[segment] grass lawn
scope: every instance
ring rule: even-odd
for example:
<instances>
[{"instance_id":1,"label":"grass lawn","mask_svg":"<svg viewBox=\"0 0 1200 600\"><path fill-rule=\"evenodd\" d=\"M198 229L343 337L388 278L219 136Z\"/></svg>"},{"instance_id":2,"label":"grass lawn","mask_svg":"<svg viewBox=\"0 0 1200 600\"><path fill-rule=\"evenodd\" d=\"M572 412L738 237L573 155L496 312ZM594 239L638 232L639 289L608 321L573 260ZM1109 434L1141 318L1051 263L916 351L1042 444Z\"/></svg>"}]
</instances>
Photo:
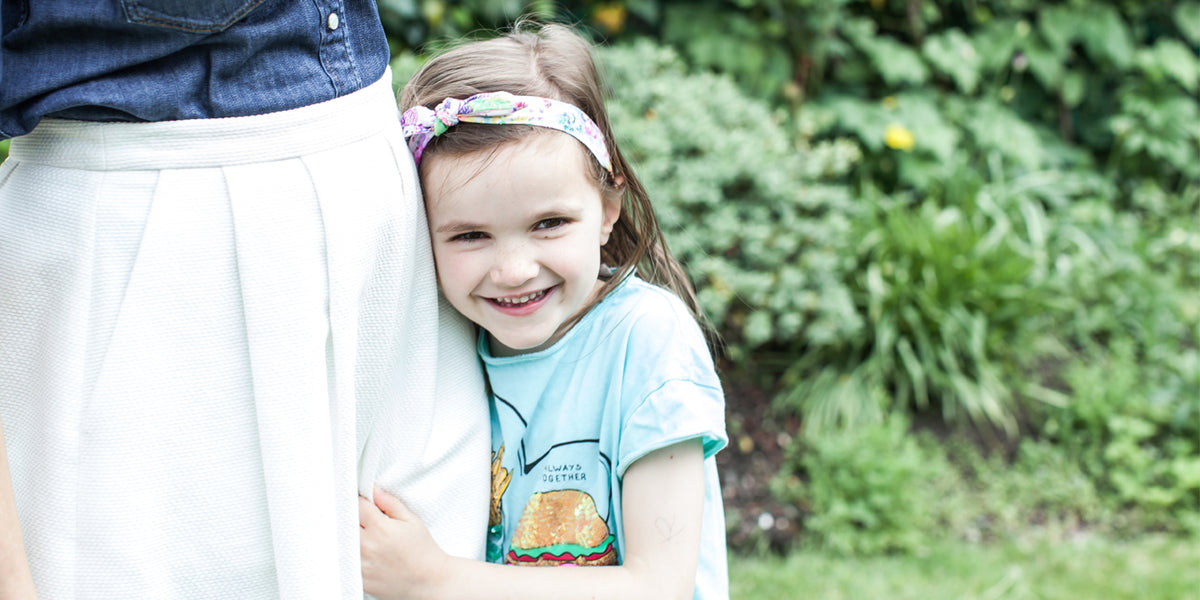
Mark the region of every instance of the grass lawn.
<instances>
[{"instance_id":1,"label":"grass lawn","mask_svg":"<svg viewBox=\"0 0 1200 600\"><path fill-rule=\"evenodd\" d=\"M921 556L900 556L865 558L840 558L810 551L798 552L786 557L730 557L731 600L817 599L822 600L1026 600L1200 600L1200 540L1150 537L1129 542L1092 539L1068 542L1018 541L989 545L950 543L931 548Z\"/></svg>"}]
</instances>

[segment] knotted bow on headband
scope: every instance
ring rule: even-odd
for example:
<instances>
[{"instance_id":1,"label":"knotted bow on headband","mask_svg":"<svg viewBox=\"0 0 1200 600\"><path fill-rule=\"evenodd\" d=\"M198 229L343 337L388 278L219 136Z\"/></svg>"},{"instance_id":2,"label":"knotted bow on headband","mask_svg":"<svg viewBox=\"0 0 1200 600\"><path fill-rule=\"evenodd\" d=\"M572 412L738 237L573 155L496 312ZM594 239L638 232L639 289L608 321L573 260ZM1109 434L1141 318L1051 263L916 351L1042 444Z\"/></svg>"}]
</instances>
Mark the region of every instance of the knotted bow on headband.
<instances>
[{"instance_id":1,"label":"knotted bow on headband","mask_svg":"<svg viewBox=\"0 0 1200 600\"><path fill-rule=\"evenodd\" d=\"M492 124L525 124L555 129L570 134L586 146L605 169L611 171L611 160L599 127L581 110L573 105L548 98L529 96L518 96L505 92L475 94L464 100L448 98L432 110L422 105L406 110L401 119L403 132L415 160L419 162L423 151L432 139L460 122Z\"/></svg>"}]
</instances>

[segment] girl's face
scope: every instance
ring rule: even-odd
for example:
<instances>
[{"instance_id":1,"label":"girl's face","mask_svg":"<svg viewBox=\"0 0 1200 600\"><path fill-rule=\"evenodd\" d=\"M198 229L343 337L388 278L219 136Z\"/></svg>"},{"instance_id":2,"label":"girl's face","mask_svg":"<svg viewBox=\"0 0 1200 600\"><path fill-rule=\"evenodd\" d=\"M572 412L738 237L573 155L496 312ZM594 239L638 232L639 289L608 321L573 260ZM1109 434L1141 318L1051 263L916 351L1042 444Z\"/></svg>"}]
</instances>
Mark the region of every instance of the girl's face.
<instances>
[{"instance_id":1,"label":"girl's face","mask_svg":"<svg viewBox=\"0 0 1200 600\"><path fill-rule=\"evenodd\" d=\"M482 152L459 156L429 156L424 171L425 199L439 281L443 294L456 309L488 332L493 355L509 355L536 351L551 345L567 331L567 324L594 298L599 286L600 247L606 243L620 211L620 199L614 194L606 196L589 176L584 161L593 159L581 144L567 134L549 131L500 147L496 153Z\"/></svg>"}]
</instances>

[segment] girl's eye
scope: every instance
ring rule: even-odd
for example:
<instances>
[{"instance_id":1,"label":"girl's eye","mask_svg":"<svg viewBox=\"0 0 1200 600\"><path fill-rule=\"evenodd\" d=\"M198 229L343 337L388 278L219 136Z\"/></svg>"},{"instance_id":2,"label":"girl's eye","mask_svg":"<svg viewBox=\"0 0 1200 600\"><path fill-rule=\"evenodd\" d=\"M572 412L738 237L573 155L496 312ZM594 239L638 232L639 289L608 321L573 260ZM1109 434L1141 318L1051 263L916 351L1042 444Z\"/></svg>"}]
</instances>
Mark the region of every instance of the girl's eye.
<instances>
[{"instance_id":1,"label":"girl's eye","mask_svg":"<svg viewBox=\"0 0 1200 600\"><path fill-rule=\"evenodd\" d=\"M534 228L538 230L553 229L561 226L567 223L567 219L555 217L555 218L544 219L536 224Z\"/></svg>"},{"instance_id":2,"label":"girl's eye","mask_svg":"<svg viewBox=\"0 0 1200 600\"><path fill-rule=\"evenodd\" d=\"M472 241L484 239L487 235L482 232L474 231L476 232L469 232L456 235L451 238L451 241Z\"/></svg>"}]
</instances>

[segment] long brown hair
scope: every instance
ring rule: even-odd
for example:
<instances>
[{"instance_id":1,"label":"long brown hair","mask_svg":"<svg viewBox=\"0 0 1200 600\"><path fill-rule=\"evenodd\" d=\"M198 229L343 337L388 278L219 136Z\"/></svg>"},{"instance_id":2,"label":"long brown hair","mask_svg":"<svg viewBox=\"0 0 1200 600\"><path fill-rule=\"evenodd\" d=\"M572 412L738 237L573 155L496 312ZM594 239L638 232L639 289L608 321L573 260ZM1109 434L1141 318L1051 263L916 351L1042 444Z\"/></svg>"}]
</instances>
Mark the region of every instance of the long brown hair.
<instances>
[{"instance_id":1,"label":"long brown hair","mask_svg":"<svg viewBox=\"0 0 1200 600\"><path fill-rule=\"evenodd\" d=\"M601 248L601 261L618 269L597 295L597 303L636 267L638 277L670 290L683 300L695 317L703 323L694 290L682 268L669 252L647 193L618 147L604 105L603 84L591 53L591 44L568 26L521 21L499 37L457 45L430 58L403 88L400 99L401 111L418 105L433 108L447 98L464 99L478 93L505 91L513 94L547 97L575 105L587 114L603 132L612 161L612 175L592 159L587 162L600 190L607 194L623 194L621 212L606 245ZM493 125L461 123L431 141L422 154L422 160L437 154L456 156L492 149L546 129L525 125Z\"/></svg>"}]
</instances>

